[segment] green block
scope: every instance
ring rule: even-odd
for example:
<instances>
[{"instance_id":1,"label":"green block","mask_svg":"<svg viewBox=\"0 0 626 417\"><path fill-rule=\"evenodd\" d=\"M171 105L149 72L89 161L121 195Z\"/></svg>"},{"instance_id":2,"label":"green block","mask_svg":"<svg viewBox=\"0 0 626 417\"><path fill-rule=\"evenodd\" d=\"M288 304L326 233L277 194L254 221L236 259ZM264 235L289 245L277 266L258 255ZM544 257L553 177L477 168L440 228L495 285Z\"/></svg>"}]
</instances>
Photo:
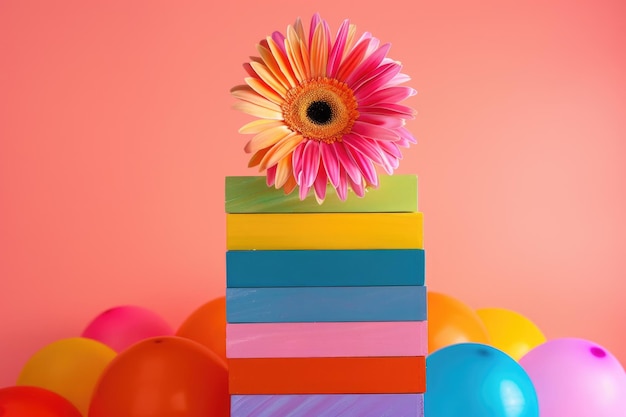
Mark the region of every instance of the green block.
<instances>
[{"instance_id":1,"label":"green block","mask_svg":"<svg viewBox=\"0 0 626 417\"><path fill-rule=\"evenodd\" d=\"M267 186L265 176L226 176L225 192L226 198L225 205L226 213L353 213L377 213L417 212L417 195L418 191L416 175L380 175L379 180L379 187L375 189L370 189L366 192L365 196L361 198L350 192L345 202L338 198L334 189L329 184L325 201L320 205L312 195L301 201L296 190L287 196L283 190Z\"/></svg>"}]
</instances>

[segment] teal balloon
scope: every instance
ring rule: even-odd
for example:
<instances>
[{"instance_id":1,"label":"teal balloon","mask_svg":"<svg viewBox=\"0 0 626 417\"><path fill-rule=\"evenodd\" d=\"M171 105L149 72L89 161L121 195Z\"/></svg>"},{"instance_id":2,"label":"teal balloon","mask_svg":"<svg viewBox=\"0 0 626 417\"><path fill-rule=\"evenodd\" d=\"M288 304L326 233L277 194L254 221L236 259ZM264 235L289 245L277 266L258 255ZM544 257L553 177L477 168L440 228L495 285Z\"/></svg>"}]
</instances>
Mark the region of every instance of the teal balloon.
<instances>
[{"instance_id":1,"label":"teal balloon","mask_svg":"<svg viewBox=\"0 0 626 417\"><path fill-rule=\"evenodd\" d=\"M512 357L493 347L478 343L461 343L441 348L426 357L426 391L424 399L425 417L539 417L539 410L537 396L533 383L527 373Z\"/></svg>"}]
</instances>

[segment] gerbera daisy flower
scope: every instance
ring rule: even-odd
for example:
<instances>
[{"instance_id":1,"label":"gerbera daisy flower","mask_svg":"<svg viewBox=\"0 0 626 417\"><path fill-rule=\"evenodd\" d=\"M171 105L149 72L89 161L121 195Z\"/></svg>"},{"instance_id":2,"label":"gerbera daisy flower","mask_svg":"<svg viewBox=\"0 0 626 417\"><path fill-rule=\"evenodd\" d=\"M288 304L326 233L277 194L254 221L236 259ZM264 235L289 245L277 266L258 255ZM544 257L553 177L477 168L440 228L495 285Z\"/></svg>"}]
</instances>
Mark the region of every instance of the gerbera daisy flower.
<instances>
[{"instance_id":1,"label":"gerbera daisy flower","mask_svg":"<svg viewBox=\"0 0 626 417\"><path fill-rule=\"evenodd\" d=\"M344 19L334 39L331 35L328 23L315 13L310 24L310 32L306 34L300 19L286 28L286 35L276 31L256 46L261 57L253 57L244 66L248 75L245 79L246 84L231 88L232 93L239 101L235 108L258 118L240 128L239 133L256 135L245 145L245 151L252 154L248 167L258 166L261 172L266 171L267 184L290 193L298 186L300 199L304 199L312 188L319 203L323 202L329 182L341 200L345 200L349 189L361 198L369 187L376 188L379 182L377 166L390 175L396 169L402 156L399 147L408 147L417 141L405 127L406 120L415 117L415 111L399 102L417 93L413 88L399 85L409 80L409 76L401 73L401 64L386 57L390 44L384 44L367 32L356 38L356 26Z\"/></svg>"}]
</instances>

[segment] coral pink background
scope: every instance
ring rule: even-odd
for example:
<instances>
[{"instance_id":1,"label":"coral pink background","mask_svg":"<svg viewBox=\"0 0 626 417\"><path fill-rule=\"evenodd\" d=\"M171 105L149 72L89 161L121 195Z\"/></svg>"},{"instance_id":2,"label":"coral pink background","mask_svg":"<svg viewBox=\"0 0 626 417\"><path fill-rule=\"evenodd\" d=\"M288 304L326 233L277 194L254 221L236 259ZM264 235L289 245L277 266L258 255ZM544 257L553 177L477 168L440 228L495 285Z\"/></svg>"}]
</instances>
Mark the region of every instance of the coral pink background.
<instances>
[{"instance_id":1,"label":"coral pink background","mask_svg":"<svg viewBox=\"0 0 626 417\"><path fill-rule=\"evenodd\" d=\"M255 43L275 29L282 30L297 17L320 11L335 31L344 17L393 45L390 56L403 62L419 94L408 102L421 113L409 126L421 142L406 152L399 172L420 175L420 207L426 217L427 279L431 289L451 294L475 308L494 306L513 309L532 319L550 338L572 336L595 340L626 362L626 291L624 243L626 232L626 56L624 51L626 3L619 1L453 1L339 2L335 0L303 1L150 1L13 1L0 1L0 386L12 385L22 365L35 351L54 340L78 335L94 316L115 305L136 304L155 310L177 327L194 309L224 292L224 250L223 184L225 175L253 175L242 148L246 140L236 129L249 118L231 109L230 87L243 81L242 63L255 53Z\"/></svg>"}]
</instances>

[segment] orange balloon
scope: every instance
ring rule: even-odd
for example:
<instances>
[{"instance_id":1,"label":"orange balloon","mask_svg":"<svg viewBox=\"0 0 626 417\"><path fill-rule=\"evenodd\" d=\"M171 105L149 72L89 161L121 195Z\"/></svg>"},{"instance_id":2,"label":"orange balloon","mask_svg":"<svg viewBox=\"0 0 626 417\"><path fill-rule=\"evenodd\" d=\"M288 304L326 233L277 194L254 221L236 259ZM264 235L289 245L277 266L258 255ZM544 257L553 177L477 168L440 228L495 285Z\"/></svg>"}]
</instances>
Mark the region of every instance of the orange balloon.
<instances>
[{"instance_id":1,"label":"orange balloon","mask_svg":"<svg viewBox=\"0 0 626 417\"><path fill-rule=\"evenodd\" d=\"M176 336L166 336L146 339L135 344L119 354L104 372L95 390L89 411L89 417L172 417L176 416L195 417L229 417L230 407L227 369L223 362L213 351L194 341Z\"/></svg>"},{"instance_id":2,"label":"orange balloon","mask_svg":"<svg viewBox=\"0 0 626 417\"><path fill-rule=\"evenodd\" d=\"M443 347L459 343L470 342L489 344L489 335L487 329L478 315L474 310L457 299L441 293L433 292L428 292L427 296L428 330L428 351L431 353Z\"/></svg>"},{"instance_id":3,"label":"orange balloon","mask_svg":"<svg viewBox=\"0 0 626 417\"><path fill-rule=\"evenodd\" d=\"M190 339L200 343L212 350L226 363L226 307L225 296L222 296L206 303L193 312L181 325L176 334L178 336Z\"/></svg>"}]
</instances>

